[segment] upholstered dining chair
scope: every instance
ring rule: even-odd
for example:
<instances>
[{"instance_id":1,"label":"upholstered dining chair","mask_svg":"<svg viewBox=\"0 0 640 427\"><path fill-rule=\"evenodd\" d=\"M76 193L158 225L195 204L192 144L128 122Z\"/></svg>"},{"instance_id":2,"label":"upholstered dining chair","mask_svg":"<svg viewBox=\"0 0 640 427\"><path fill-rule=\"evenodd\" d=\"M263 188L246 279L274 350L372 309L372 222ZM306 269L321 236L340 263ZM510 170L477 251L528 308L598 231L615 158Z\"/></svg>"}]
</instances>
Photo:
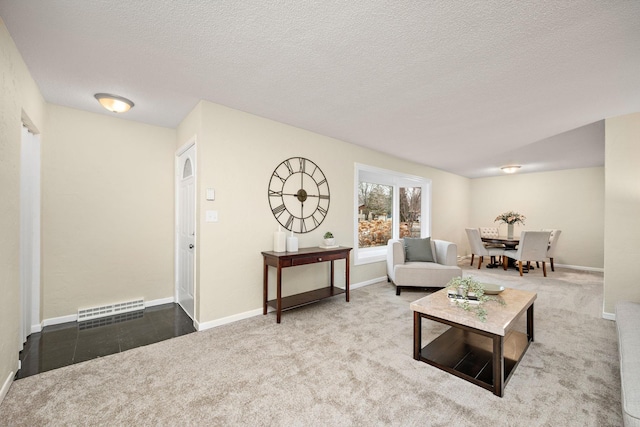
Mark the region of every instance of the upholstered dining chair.
<instances>
[{"instance_id":1,"label":"upholstered dining chair","mask_svg":"<svg viewBox=\"0 0 640 427\"><path fill-rule=\"evenodd\" d=\"M491 257L492 262L496 256L503 256L504 249L500 248L488 248L484 246L482 241L480 235L479 229L475 228L466 228L466 231L470 246L471 252L471 265L473 265L474 257L476 254L479 257L478 262L478 269L480 269L483 262L484 257L487 256Z\"/></svg>"},{"instance_id":2,"label":"upholstered dining chair","mask_svg":"<svg viewBox=\"0 0 640 427\"><path fill-rule=\"evenodd\" d=\"M481 238L498 238L499 236L499 228L497 227L480 227L479 230Z\"/></svg>"},{"instance_id":3,"label":"upholstered dining chair","mask_svg":"<svg viewBox=\"0 0 640 427\"><path fill-rule=\"evenodd\" d=\"M523 276L523 262L527 263L528 268L531 261L542 262L542 266L544 277L546 277L546 266L547 252L549 244L550 235L550 231L522 231L517 250L504 250L503 261L504 269L507 270L508 258L514 259L518 264L520 276Z\"/></svg>"},{"instance_id":4,"label":"upholstered dining chair","mask_svg":"<svg viewBox=\"0 0 640 427\"><path fill-rule=\"evenodd\" d=\"M499 232L499 227L480 227L479 229L481 238L496 238L500 237ZM482 241L483 245L487 248L500 248L504 249L506 245L498 243L491 243ZM502 256L499 257L499 262L502 262Z\"/></svg>"},{"instance_id":5,"label":"upholstered dining chair","mask_svg":"<svg viewBox=\"0 0 640 427\"><path fill-rule=\"evenodd\" d=\"M542 231L546 231L550 232L550 238L548 247L547 252L547 258L550 260L551 270L555 272L554 265L554 259L557 242L562 230L557 229L542 229ZM539 262L536 262L536 263L539 268Z\"/></svg>"}]
</instances>

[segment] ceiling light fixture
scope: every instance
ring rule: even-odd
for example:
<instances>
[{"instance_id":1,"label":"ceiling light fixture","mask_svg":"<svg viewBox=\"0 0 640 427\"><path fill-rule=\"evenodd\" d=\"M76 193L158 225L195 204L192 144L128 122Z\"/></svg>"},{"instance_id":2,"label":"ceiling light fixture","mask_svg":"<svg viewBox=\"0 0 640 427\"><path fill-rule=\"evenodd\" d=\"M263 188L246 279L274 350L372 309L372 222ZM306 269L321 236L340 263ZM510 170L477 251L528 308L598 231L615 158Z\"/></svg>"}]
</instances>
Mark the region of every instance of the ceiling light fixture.
<instances>
[{"instance_id":1,"label":"ceiling light fixture","mask_svg":"<svg viewBox=\"0 0 640 427\"><path fill-rule=\"evenodd\" d=\"M94 96L103 107L112 112L117 113L121 113L126 112L131 109L135 105L132 101L126 98L110 94L104 93L98 93L94 95Z\"/></svg>"},{"instance_id":2,"label":"ceiling light fixture","mask_svg":"<svg viewBox=\"0 0 640 427\"><path fill-rule=\"evenodd\" d=\"M514 173L519 170L521 166L519 165L508 165L510 166L505 166L501 167L501 170L504 172L509 174Z\"/></svg>"}]
</instances>

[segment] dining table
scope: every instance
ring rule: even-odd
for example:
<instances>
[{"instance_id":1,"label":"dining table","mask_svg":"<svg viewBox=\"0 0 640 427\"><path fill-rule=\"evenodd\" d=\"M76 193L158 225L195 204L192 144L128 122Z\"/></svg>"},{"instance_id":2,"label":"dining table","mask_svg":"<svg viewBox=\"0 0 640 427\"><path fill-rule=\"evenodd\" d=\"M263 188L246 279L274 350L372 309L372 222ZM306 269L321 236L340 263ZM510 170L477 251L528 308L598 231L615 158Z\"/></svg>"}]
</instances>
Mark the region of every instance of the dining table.
<instances>
[{"instance_id":1,"label":"dining table","mask_svg":"<svg viewBox=\"0 0 640 427\"><path fill-rule=\"evenodd\" d=\"M499 236L497 237L481 237L481 239L484 243L501 244L505 246L505 250L516 250L519 243L520 238L515 236L510 238L507 236ZM514 259L508 257L508 267L520 270ZM487 264L487 268L497 268L501 266L498 262ZM529 266L529 269L533 270L535 268L533 266ZM528 269L524 268L522 272L528 272Z\"/></svg>"},{"instance_id":2,"label":"dining table","mask_svg":"<svg viewBox=\"0 0 640 427\"><path fill-rule=\"evenodd\" d=\"M500 236L496 237L481 237L481 240L486 243L500 244L504 245L506 249L511 249L515 250L520 241L519 237L514 237L510 238L505 236Z\"/></svg>"}]
</instances>

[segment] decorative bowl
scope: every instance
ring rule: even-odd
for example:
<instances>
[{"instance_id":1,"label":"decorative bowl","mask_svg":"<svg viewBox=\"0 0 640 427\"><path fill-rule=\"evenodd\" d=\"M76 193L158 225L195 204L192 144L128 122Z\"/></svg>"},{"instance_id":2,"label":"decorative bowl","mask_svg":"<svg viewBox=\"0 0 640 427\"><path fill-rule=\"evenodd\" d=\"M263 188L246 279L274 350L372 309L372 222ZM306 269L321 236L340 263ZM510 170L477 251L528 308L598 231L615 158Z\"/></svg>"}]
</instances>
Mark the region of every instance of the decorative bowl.
<instances>
[{"instance_id":1,"label":"decorative bowl","mask_svg":"<svg viewBox=\"0 0 640 427\"><path fill-rule=\"evenodd\" d=\"M488 284L484 283L483 286L484 290L484 294L489 295L494 295L498 294L504 290L504 286L502 286L494 284Z\"/></svg>"}]
</instances>

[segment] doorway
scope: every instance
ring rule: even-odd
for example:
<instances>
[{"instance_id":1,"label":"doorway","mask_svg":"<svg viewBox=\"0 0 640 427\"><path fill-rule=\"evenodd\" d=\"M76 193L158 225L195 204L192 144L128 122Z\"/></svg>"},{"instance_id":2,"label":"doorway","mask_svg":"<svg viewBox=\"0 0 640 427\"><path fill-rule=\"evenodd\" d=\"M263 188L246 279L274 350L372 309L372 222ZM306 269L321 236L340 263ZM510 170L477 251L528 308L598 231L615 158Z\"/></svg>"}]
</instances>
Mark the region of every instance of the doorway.
<instances>
[{"instance_id":1,"label":"doorway","mask_svg":"<svg viewBox=\"0 0 640 427\"><path fill-rule=\"evenodd\" d=\"M195 320L195 267L196 235L196 208L195 204L196 184L196 144L195 137L177 152L176 171L176 287L175 293L177 302L192 320Z\"/></svg>"},{"instance_id":2,"label":"doorway","mask_svg":"<svg viewBox=\"0 0 640 427\"><path fill-rule=\"evenodd\" d=\"M40 218L41 204L40 200L41 188L41 148L40 137L23 124L21 136L20 187L20 293L21 301L20 332L20 349L30 334L41 330L40 317Z\"/></svg>"}]
</instances>

